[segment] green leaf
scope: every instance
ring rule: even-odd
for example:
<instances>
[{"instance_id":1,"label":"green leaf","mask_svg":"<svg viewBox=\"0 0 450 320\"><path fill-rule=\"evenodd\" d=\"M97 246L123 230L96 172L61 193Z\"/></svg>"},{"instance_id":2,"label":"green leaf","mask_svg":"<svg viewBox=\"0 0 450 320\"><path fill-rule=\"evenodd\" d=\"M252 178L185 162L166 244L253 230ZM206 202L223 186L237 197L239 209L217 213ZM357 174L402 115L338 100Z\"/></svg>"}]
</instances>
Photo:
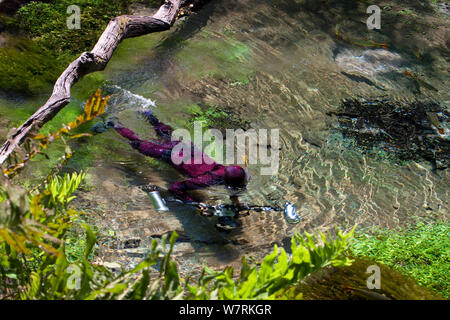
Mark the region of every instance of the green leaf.
<instances>
[{"instance_id":1,"label":"green leaf","mask_svg":"<svg viewBox=\"0 0 450 320\"><path fill-rule=\"evenodd\" d=\"M260 270L259 273L259 277L258 281L261 283L264 283L273 271L273 266L274 262L278 255L278 248L276 244L272 253L264 258L261 264Z\"/></svg>"},{"instance_id":2,"label":"green leaf","mask_svg":"<svg viewBox=\"0 0 450 320\"><path fill-rule=\"evenodd\" d=\"M84 223L83 224L83 225L86 231L86 246L84 254L84 256L87 260L90 254L91 254L93 249L96 242L96 236L89 225Z\"/></svg>"},{"instance_id":3,"label":"green leaf","mask_svg":"<svg viewBox=\"0 0 450 320\"><path fill-rule=\"evenodd\" d=\"M247 280L248 281L243 282L240 286L241 287L238 292L238 297L242 299L248 299L252 297L253 290L255 287L258 281L258 274L256 269L254 269L250 274Z\"/></svg>"},{"instance_id":4,"label":"green leaf","mask_svg":"<svg viewBox=\"0 0 450 320\"><path fill-rule=\"evenodd\" d=\"M278 275L282 276L281 275L285 274L288 268L288 258L286 253L284 249L282 248L281 247L281 252L278 258L278 261L276 265L275 266L275 271Z\"/></svg>"},{"instance_id":5,"label":"green leaf","mask_svg":"<svg viewBox=\"0 0 450 320\"><path fill-rule=\"evenodd\" d=\"M292 253L292 262L295 264L309 263L311 262L311 258L310 251L308 251L308 249L301 245L295 247Z\"/></svg>"}]
</instances>

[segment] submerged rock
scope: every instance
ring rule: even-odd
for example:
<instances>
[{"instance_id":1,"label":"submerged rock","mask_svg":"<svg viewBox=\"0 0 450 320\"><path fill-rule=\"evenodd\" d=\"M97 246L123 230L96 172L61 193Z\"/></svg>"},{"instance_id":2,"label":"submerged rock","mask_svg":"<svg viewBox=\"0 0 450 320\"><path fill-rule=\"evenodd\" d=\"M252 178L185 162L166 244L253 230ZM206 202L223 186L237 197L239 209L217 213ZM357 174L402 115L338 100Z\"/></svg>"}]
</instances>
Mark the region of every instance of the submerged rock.
<instances>
[{"instance_id":1,"label":"submerged rock","mask_svg":"<svg viewBox=\"0 0 450 320\"><path fill-rule=\"evenodd\" d=\"M337 115L339 124L338 128L346 138L353 138L359 147L365 150L371 150L375 147L402 160L424 160L431 161L434 166L439 169L448 168L450 163L450 145L448 124L450 113L442 108L438 103L431 101L397 101L381 98L373 99L352 99L344 100L340 106L338 111L331 113Z\"/></svg>"},{"instance_id":2,"label":"submerged rock","mask_svg":"<svg viewBox=\"0 0 450 320\"><path fill-rule=\"evenodd\" d=\"M377 74L395 71L403 64L403 58L398 54L382 49L377 49L373 50L366 50L362 51L344 50L336 55L335 60L340 67L347 72L358 73L371 76Z\"/></svg>"}]
</instances>

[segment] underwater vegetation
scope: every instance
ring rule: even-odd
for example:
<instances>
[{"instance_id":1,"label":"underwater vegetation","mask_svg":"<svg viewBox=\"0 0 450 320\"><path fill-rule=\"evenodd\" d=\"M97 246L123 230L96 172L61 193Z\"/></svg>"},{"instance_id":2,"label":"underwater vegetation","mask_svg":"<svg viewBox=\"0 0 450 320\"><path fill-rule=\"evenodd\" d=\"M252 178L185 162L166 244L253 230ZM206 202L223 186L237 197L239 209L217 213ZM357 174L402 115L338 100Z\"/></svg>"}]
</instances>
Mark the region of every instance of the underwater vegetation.
<instances>
[{"instance_id":1,"label":"underwater vegetation","mask_svg":"<svg viewBox=\"0 0 450 320\"><path fill-rule=\"evenodd\" d=\"M444 133L448 129L449 113L436 102L432 101L398 101L382 98L376 98L362 99L354 98L343 101L336 112L330 112L338 117L339 124L338 128L346 138L352 138L356 140L358 146L363 150L370 151L375 147L385 151L401 160L423 160L430 161L436 169L448 169L450 162L450 142Z\"/></svg>"},{"instance_id":2,"label":"underwater vegetation","mask_svg":"<svg viewBox=\"0 0 450 320\"><path fill-rule=\"evenodd\" d=\"M55 65L55 61L60 61L65 59L58 58L55 54L38 44L30 40L24 39L10 39L7 47L0 47L0 89L10 92L20 92L31 95L40 93L42 91L48 91L51 86L53 81L58 77L63 68Z\"/></svg>"},{"instance_id":3,"label":"underwater vegetation","mask_svg":"<svg viewBox=\"0 0 450 320\"><path fill-rule=\"evenodd\" d=\"M187 128L192 129L195 122L201 122L204 129L211 128L221 130L224 135L226 129L240 129L246 130L250 128L250 121L242 119L232 112L223 108L206 103L207 104L192 104L184 108L191 116L187 123Z\"/></svg>"},{"instance_id":4,"label":"underwater vegetation","mask_svg":"<svg viewBox=\"0 0 450 320\"><path fill-rule=\"evenodd\" d=\"M218 79L227 79L235 85L248 83L248 75L253 71L245 69L242 62L246 61L252 54L251 48L244 43L234 39L230 36L217 34L203 30L194 38L187 42L183 43L183 48L175 56L175 60L184 68L192 74L199 78L209 76ZM199 54L201 52L201 59Z\"/></svg>"}]
</instances>

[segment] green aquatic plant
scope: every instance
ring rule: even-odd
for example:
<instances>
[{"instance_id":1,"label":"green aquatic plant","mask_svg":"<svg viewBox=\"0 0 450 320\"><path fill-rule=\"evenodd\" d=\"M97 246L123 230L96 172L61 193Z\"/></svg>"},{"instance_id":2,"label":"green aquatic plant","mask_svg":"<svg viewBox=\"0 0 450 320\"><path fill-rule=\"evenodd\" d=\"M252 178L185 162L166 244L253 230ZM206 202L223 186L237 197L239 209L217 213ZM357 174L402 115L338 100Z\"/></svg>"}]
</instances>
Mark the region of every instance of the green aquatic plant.
<instances>
[{"instance_id":1,"label":"green aquatic plant","mask_svg":"<svg viewBox=\"0 0 450 320\"><path fill-rule=\"evenodd\" d=\"M76 197L72 195L79 186L86 175L86 173L82 173L78 174L76 172L71 175L65 173L64 177L56 176L45 184L42 193L47 196L44 198L46 208L54 208L58 206L62 206L63 208L67 208L68 204Z\"/></svg>"},{"instance_id":2,"label":"green aquatic plant","mask_svg":"<svg viewBox=\"0 0 450 320\"><path fill-rule=\"evenodd\" d=\"M232 82L231 82L228 84L232 87L242 86L246 86L250 82L248 78L246 79L240 80Z\"/></svg>"},{"instance_id":3,"label":"green aquatic plant","mask_svg":"<svg viewBox=\"0 0 450 320\"><path fill-rule=\"evenodd\" d=\"M427 223L419 222L414 225L394 230L360 230L356 233L350 249L353 254L358 257L368 257L395 269L408 276L414 279L420 284L441 293L446 298L450 298L450 291L448 286L450 271L450 225L444 221L436 221L438 222Z\"/></svg>"},{"instance_id":4,"label":"green aquatic plant","mask_svg":"<svg viewBox=\"0 0 450 320\"><path fill-rule=\"evenodd\" d=\"M398 14L401 15L405 15L414 16L415 14L416 13L412 10L408 8L404 8L404 9L398 11Z\"/></svg>"},{"instance_id":5,"label":"green aquatic plant","mask_svg":"<svg viewBox=\"0 0 450 320\"><path fill-rule=\"evenodd\" d=\"M34 134L32 138L28 138L24 144L25 155L21 160L17 160L17 156L15 153L7 159L10 163L7 168L1 170L3 174L6 178L11 178L21 170L29 160L33 158L38 154L42 154L45 149L56 140L62 140L66 146L64 154L61 159L64 164L67 160L72 157L72 151L69 145L65 143L64 137L71 139L76 139L82 137L90 136L92 135L87 133L71 134L71 131L79 127L83 124L103 114L109 98L109 96L101 97L101 91L99 88L93 97L87 100L85 105L84 112L75 119L67 124L63 124L62 128L53 133L45 134Z\"/></svg>"},{"instance_id":6,"label":"green aquatic plant","mask_svg":"<svg viewBox=\"0 0 450 320\"><path fill-rule=\"evenodd\" d=\"M211 128L216 128L220 125L225 121L226 121L229 116L229 114L217 108L210 107L204 111L200 106L194 104L186 107L185 109L188 113L192 115L191 119L187 123L188 128L192 129L195 122L202 122L202 127L206 129Z\"/></svg>"},{"instance_id":7,"label":"green aquatic plant","mask_svg":"<svg viewBox=\"0 0 450 320\"><path fill-rule=\"evenodd\" d=\"M206 105L200 106L196 104L192 104L184 107L185 111L192 116L187 123L187 128L192 129L195 122L202 122L202 128L206 130L212 128L221 130L233 128L237 129L241 128L245 130L249 128L250 121L241 119L240 117L225 109L221 107L207 103Z\"/></svg>"},{"instance_id":8,"label":"green aquatic plant","mask_svg":"<svg viewBox=\"0 0 450 320\"><path fill-rule=\"evenodd\" d=\"M190 131L191 137L195 136L193 131L195 122L201 124L202 133L209 129L215 129L220 130L224 138L226 135L226 129L239 129L248 130L250 123L250 121L242 119L231 111L225 110L223 108L209 104L207 104L201 107L195 103L184 107L184 110L190 115L190 119L187 121L186 126ZM217 161L220 161L222 155L215 153L215 137L213 136L211 141L203 141L203 149L208 155ZM212 150L208 153L207 149Z\"/></svg>"},{"instance_id":9,"label":"green aquatic plant","mask_svg":"<svg viewBox=\"0 0 450 320\"><path fill-rule=\"evenodd\" d=\"M77 234L72 234L68 235L65 239L64 247L64 251L67 261L72 264L72 263L81 262L85 256L86 249L88 244L86 236L87 236L85 228L83 232L77 232ZM96 245L95 245L89 254L88 254L87 258L90 262L94 258ZM70 231L73 229L69 229L69 233Z\"/></svg>"},{"instance_id":10,"label":"green aquatic plant","mask_svg":"<svg viewBox=\"0 0 450 320\"><path fill-rule=\"evenodd\" d=\"M200 78L209 76L218 79L228 79L230 83L246 83L248 80L248 75L253 72L243 64L250 58L252 53L250 48L244 43L224 34L218 34L203 30L195 38L189 39L189 42L184 42L182 48L176 53L175 57L180 65L188 71L188 73ZM199 59L199 53L201 53L201 59Z\"/></svg>"},{"instance_id":11,"label":"green aquatic plant","mask_svg":"<svg viewBox=\"0 0 450 320\"><path fill-rule=\"evenodd\" d=\"M402 161L430 161L437 169L445 169L448 165L449 146L441 136L444 131L445 123L448 122L449 113L437 101L403 100L398 100L383 97L379 98L355 98L343 100L337 111L328 112L332 115L337 115L339 123L339 129L346 139L354 139L359 149L373 153L385 158Z\"/></svg>"},{"instance_id":12,"label":"green aquatic plant","mask_svg":"<svg viewBox=\"0 0 450 320\"><path fill-rule=\"evenodd\" d=\"M4 47L0 47L0 80L0 89L10 92L19 92L31 95L46 91L50 91L51 85L57 78L63 69L57 62L65 59L56 55L56 54L39 44L30 40L20 39L10 40L8 45Z\"/></svg>"}]
</instances>

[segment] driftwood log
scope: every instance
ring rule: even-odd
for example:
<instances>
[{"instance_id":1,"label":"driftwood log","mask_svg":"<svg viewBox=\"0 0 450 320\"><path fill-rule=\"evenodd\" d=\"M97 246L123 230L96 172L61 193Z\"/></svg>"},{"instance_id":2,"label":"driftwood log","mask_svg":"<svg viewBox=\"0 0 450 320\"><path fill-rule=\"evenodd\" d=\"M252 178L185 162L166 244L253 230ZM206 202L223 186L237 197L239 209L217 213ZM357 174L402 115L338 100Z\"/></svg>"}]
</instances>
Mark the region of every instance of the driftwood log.
<instances>
[{"instance_id":1,"label":"driftwood log","mask_svg":"<svg viewBox=\"0 0 450 320\"><path fill-rule=\"evenodd\" d=\"M134 37L170 29L176 20L181 7L188 5L195 1L183 0L165 0L165 2L153 16L137 16L125 15L117 17L111 20L101 36L92 51L82 53L80 57L73 61L61 75L57 80L54 86L52 94L48 101L31 116L16 130L10 134L0 149L0 165L2 165L8 157L26 138L32 129L40 129L45 123L49 121L63 108L70 102L71 94L71 87L83 76L96 71L104 70L115 50L123 39Z\"/></svg>"}]
</instances>

